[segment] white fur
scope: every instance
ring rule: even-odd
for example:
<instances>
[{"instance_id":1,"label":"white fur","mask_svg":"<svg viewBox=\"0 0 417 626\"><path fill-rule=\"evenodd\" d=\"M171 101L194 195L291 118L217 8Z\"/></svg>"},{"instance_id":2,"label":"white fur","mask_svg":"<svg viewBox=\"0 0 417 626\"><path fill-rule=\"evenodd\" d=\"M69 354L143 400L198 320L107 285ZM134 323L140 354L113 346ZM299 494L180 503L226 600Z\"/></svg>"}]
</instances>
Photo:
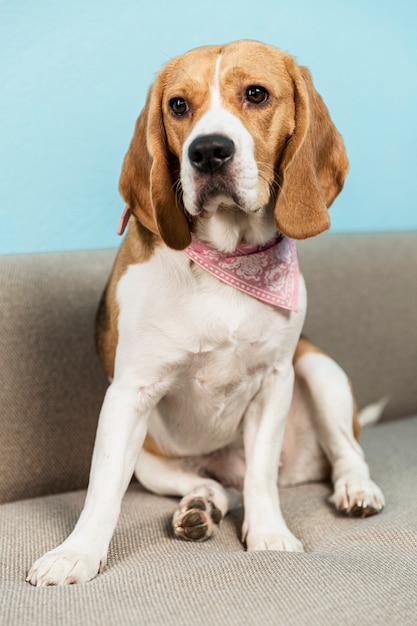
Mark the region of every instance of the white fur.
<instances>
[{"instance_id":1,"label":"white fur","mask_svg":"<svg viewBox=\"0 0 417 626\"><path fill-rule=\"evenodd\" d=\"M235 153L230 170L230 178L234 180L234 185L239 197L239 209L250 214L260 208L258 204L258 169L254 154L254 140L239 118L228 111L222 104L219 82L219 77L221 62L221 54L217 61L211 93L210 107L197 123L184 143L182 153L181 178L184 206L192 216L200 215L200 210L197 200L198 174L193 168L188 159L188 150L190 145L197 137L215 133L226 136L235 143ZM217 220L206 220L204 233L212 236L224 251L233 251L237 245L238 228L234 227L233 236L227 228L218 227ZM223 203L227 206L234 205L229 198L219 195L207 202L203 210L210 215L215 214L219 205Z\"/></svg>"},{"instance_id":2,"label":"white fur","mask_svg":"<svg viewBox=\"0 0 417 626\"><path fill-rule=\"evenodd\" d=\"M363 408L359 413L359 421L361 428L372 426L378 423L381 419L383 412L390 400L389 396L385 396L377 401Z\"/></svg>"},{"instance_id":3,"label":"white fur","mask_svg":"<svg viewBox=\"0 0 417 626\"><path fill-rule=\"evenodd\" d=\"M209 537L218 525L218 516L224 516L240 499L230 487L241 489L245 511L242 533L249 550L303 550L300 541L290 532L281 513L277 483L280 461L279 484L289 484L322 478L330 461L335 491L331 499L338 508L349 510L364 505L382 509L384 497L372 482L362 452L352 433L352 398L346 376L332 360L320 354L304 354L293 368L292 357L303 325L306 309L305 283L300 276L298 312L291 312L271 307L223 283L191 262L184 253L158 247L148 262L129 266L117 285L119 335L114 378L105 396L99 422L85 507L74 530L65 542L34 563L27 579L34 585L65 584L92 579L104 566L124 493L135 469L140 482L156 493L183 497L174 516L174 530L184 537L188 515L201 519L201 538ZM223 107L219 84L221 61L219 57L208 111L196 124L184 145L181 173L186 209L193 215L199 215L194 196L198 176L188 161L188 147L194 138L205 133L222 133L233 139L236 150L230 175L240 194L239 210L228 197L211 198L204 208L207 215L197 221L197 233L222 250L233 250L241 239L262 244L276 231L273 218L266 208L258 206L257 173L253 140L238 118ZM167 456L159 456L141 449L147 432ZM203 477L206 469L212 477Z\"/></svg>"}]
</instances>

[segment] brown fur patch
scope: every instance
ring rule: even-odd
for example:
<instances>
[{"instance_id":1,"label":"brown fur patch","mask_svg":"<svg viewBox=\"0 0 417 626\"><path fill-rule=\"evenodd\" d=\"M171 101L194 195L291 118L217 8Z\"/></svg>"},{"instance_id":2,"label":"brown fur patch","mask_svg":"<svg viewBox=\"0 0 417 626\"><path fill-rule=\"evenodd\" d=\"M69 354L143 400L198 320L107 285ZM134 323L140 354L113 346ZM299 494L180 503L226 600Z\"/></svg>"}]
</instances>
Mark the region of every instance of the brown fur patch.
<instances>
[{"instance_id":1,"label":"brown fur patch","mask_svg":"<svg viewBox=\"0 0 417 626\"><path fill-rule=\"evenodd\" d=\"M147 262L151 257L156 246L163 244L161 238L145 228L135 217L131 217L129 223L129 229L117 255L111 274L101 299L96 317L95 336L96 350L109 378L114 378L114 364L118 338L118 319L119 309L116 298L116 290L119 281L126 271L129 265Z\"/></svg>"},{"instance_id":2,"label":"brown fur patch","mask_svg":"<svg viewBox=\"0 0 417 626\"><path fill-rule=\"evenodd\" d=\"M309 340L305 336L301 336L298 342L294 355L293 360L293 364L302 356L307 353L315 353L326 354Z\"/></svg>"},{"instance_id":3,"label":"brown fur patch","mask_svg":"<svg viewBox=\"0 0 417 626\"><path fill-rule=\"evenodd\" d=\"M161 449L149 435L147 435L144 442L143 447L145 450L157 456L160 456L170 458L175 458L175 455L173 455Z\"/></svg>"}]
</instances>

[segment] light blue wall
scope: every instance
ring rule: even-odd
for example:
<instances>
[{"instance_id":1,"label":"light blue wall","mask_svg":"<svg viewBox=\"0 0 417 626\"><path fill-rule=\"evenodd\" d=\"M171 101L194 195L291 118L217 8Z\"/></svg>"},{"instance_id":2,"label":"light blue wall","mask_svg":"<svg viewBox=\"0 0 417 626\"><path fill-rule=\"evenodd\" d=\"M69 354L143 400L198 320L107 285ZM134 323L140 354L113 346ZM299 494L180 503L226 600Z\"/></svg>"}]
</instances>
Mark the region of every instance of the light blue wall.
<instances>
[{"instance_id":1,"label":"light blue wall","mask_svg":"<svg viewBox=\"0 0 417 626\"><path fill-rule=\"evenodd\" d=\"M119 244L115 231L123 204L116 190L121 163L149 83L167 59L192 47L210 43L222 43L239 38L260 39L287 50L310 67L317 85L346 141L352 170L344 191L331 210L333 231L361 231L417 228L416 186L417 106L417 0L218 0L189 2L126 0L0 0L0 253L105 247Z\"/></svg>"}]
</instances>

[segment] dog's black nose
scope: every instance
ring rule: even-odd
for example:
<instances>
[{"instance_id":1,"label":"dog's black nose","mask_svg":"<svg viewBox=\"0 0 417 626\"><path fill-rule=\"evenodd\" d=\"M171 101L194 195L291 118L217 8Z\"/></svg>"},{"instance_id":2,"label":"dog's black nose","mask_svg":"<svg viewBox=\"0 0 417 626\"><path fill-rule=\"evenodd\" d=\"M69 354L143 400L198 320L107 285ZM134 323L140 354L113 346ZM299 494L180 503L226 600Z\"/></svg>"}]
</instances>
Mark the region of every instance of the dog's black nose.
<instances>
[{"instance_id":1,"label":"dog's black nose","mask_svg":"<svg viewBox=\"0 0 417 626\"><path fill-rule=\"evenodd\" d=\"M216 134L211 134L200 136L193 140L189 147L188 152L189 158L192 166L200 172L212 174L218 171L227 161L231 160L234 154L235 150L234 142L230 139L224 136Z\"/></svg>"}]
</instances>

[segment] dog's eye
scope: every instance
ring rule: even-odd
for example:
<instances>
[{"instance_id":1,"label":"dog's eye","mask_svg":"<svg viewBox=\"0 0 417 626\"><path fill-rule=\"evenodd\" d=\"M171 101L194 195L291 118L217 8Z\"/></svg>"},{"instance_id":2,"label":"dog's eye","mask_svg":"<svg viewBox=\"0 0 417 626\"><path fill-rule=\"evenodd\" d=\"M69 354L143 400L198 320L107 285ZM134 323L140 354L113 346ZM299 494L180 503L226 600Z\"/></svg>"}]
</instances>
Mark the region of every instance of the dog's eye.
<instances>
[{"instance_id":1,"label":"dog's eye","mask_svg":"<svg viewBox=\"0 0 417 626\"><path fill-rule=\"evenodd\" d=\"M169 106L171 110L174 114L175 115L179 117L183 116L184 114L188 112L188 105L186 101L182 98L178 97L176 97L169 100Z\"/></svg>"},{"instance_id":2,"label":"dog's eye","mask_svg":"<svg viewBox=\"0 0 417 626\"><path fill-rule=\"evenodd\" d=\"M247 88L246 93L246 98L250 103L259 105L263 103L267 100L269 96L268 91L264 88L258 85L254 85Z\"/></svg>"}]
</instances>

